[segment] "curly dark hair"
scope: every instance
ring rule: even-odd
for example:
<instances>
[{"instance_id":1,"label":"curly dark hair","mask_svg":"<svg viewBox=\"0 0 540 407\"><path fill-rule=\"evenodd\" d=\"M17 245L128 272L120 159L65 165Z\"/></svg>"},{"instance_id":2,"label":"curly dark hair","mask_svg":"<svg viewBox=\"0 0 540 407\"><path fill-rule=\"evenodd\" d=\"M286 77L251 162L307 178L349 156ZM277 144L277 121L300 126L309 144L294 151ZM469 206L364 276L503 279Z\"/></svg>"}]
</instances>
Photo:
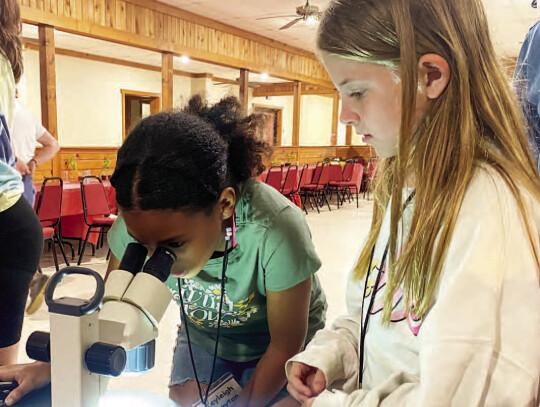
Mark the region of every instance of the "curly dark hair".
<instances>
[{"instance_id":1,"label":"curly dark hair","mask_svg":"<svg viewBox=\"0 0 540 407\"><path fill-rule=\"evenodd\" d=\"M138 208L143 210L160 209L182 209L200 211L209 211L215 206L222 191L227 187L235 187L240 183L260 174L265 168L262 159L271 155L271 147L259 138L264 118L260 115L244 116L238 98L227 97L211 107L197 95L192 98L184 110L162 112L143 119L131 132L119 150L116 167L110 183L115 187L118 205L124 209Z\"/></svg>"},{"instance_id":2,"label":"curly dark hair","mask_svg":"<svg viewBox=\"0 0 540 407\"><path fill-rule=\"evenodd\" d=\"M22 75L23 71L22 44L20 36L21 29L20 14L20 9L17 0L2 0L0 3L0 53L4 55L7 58L11 65L16 83L18 83Z\"/></svg>"}]
</instances>

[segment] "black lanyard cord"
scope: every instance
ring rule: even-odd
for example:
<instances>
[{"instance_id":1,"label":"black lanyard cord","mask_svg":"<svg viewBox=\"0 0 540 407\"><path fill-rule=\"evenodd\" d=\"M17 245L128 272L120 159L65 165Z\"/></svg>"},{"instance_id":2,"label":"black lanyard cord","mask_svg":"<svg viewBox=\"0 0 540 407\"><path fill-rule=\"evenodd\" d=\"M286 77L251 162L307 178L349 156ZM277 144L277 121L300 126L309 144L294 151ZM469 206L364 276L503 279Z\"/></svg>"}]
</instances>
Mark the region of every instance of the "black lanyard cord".
<instances>
[{"instance_id":1,"label":"black lanyard cord","mask_svg":"<svg viewBox=\"0 0 540 407\"><path fill-rule=\"evenodd\" d=\"M366 294L369 279L375 250L375 244L371 253L370 260L366 276L362 300L361 315L360 319L361 321L361 327L359 353L360 364L359 369L359 386L361 386L363 380L364 358L365 338L367 334L367 330L372 308L373 308L380 281L389 249L390 239L389 239L386 246L381 260L380 265L370 299L368 308L363 325L362 320L364 313L364 301ZM403 206L403 212L415 196L415 191L413 191L406 200Z\"/></svg>"},{"instance_id":2,"label":"black lanyard cord","mask_svg":"<svg viewBox=\"0 0 540 407\"><path fill-rule=\"evenodd\" d=\"M225 278L228 262L228 247L230 239L226 239L225 244L225 251L223 257L223 262L221 280L221 291L218 318L216 339L211 374L204 398L200 382L198 377L193 355L187 320L182 297L181 280L178 279L181 314L185 328L191 362L195 377L200 398L203 405L206 406L207 404L208 397L213 381L217 356L219 341L223 302L225 294Z\"/></svg>"}]
</instances>

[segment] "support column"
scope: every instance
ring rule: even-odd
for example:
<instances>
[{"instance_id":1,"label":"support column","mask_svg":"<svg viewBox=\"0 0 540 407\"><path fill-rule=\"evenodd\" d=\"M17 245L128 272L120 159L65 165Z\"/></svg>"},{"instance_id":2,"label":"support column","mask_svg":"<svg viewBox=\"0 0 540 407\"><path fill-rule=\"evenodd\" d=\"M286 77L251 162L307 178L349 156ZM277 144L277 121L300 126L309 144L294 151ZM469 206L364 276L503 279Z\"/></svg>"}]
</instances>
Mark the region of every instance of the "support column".
<instances>
[{"instance_id":1,"label":"support column","mask_svg":"<svg viewBox=\"0 0 540 407\"><path fill-rule=\"evenodd\" d=\"M332 128L331 145L333 146L337 145L338 128L339 112L339 99L340 101L339 93L335 90L333 97L333 105L332 124Z\"/></svg>"},{"instance_id":2,"label":"support column","mask_svg":"<svg viewBox=\"0 0 540 407\"><path fill-rule=\"evenodd\" d=\"M348 146L352 145L352 134L353 130L352 126L348 125L347 127L346 125L346 145Z\"/></svg>"},{"instance_id":3,"label":"support column","mask_svg":"<svg viewBox=\"0 0 540 407\"><path fill-rule=\"evenodd\" d=\"M293 125L292 142L292 146L299 146L300 130L300 124L301 102L302 84L298 81L294 81L294 91L293 95L294 99L293 106Z\"/></svg>"},{"instance_id":4,"label":"support column","mask_svg":"<svg viewBox=\"0 0 540 407\"><path fill-rule=\"evenodd\" d=\"M249 113L248 112L249 96L249 69L240 69L240 82L239 99L242 106L245 114Z\"/></svg>"},{"instance_id":5,"label":"support column","mask_svg":"<svg viewBox=\"0 0 540 407\"><path fill-rule=\"evenodd\" d=\"M173 92L174 88L173 65L173 53L164 52L162 55L162 110L169 110L173 108Z\"/></svg>"},{"instance_id":6,"label":"support column","mask_svg":"<svg viewBox=\"0 0 540 407\"><path fill-rule=\"evenodd\" d=\"M56 81L55 58L55 50L54 27L48 25L40 24L38 28L39 40L40 81L41 97L42 125L58 140L57 113L57 100ZM52 176L60 176L62 170L61 165L60 154L56 154L52 161Z\"/></svg>"}]
</instances>

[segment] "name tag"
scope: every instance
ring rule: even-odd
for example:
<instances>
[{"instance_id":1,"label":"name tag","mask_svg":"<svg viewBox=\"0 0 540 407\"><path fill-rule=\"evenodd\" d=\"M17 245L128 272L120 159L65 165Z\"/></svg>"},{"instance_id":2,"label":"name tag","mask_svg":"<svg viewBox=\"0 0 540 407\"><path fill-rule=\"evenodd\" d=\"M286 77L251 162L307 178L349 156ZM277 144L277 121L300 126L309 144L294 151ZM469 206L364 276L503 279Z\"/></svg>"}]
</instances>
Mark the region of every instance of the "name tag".
<instances>
[{"instance_id":1,"label":"name tag","mask_svg":"<svg viewBox=\"0 0 540 407\"><path fill-rule=\"evenodd\" d=\"M238 384L231 373L226 373L213 384L209 393L206 405L206 407L232 407L242 391L242 387ZM193 404L192 407L205 407L201 401Z\"/></svg>"}]
</instances>

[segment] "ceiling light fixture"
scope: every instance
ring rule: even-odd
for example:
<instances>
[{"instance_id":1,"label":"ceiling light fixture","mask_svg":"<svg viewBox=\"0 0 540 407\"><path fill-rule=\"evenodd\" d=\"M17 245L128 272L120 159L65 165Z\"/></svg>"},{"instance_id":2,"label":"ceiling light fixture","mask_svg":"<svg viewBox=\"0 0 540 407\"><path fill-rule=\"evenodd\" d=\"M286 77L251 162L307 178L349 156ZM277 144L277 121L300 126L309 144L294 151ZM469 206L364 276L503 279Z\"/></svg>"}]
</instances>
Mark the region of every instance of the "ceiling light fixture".
<instances>
[{"instance_id":1,"label":"ceiling light fixture","mask_svg":"<svg viewBox=\"0 0 540 407\"><path fill-rule=\"evenodd\" d=\"M305 22L308 26L312 26L317 24L318 22L318 17L315 15L310 15L306 17Z\"/></svg>"},{"instance_id":2,"label":"ceiling light fixture","mask_svg":"<svg viewBox=\"0 0 540 407\"><path fill-rule=\"evenodd\" d=\"M264 81L266 81L268 78L268 74L266 73L262 73L261 75L261 79Z\"/></svg>"},{"instance_id":3,"label":"ceiling light fixture","mask_svg":"<svg viewBox=\"0 0 540 407\"><path fill-rule=\"evenodd\" d=\"M189 62L190 60L189 56L185 55L182 55L180 58L181 62L185 64Z\"/></svg>"}]
</instances>

